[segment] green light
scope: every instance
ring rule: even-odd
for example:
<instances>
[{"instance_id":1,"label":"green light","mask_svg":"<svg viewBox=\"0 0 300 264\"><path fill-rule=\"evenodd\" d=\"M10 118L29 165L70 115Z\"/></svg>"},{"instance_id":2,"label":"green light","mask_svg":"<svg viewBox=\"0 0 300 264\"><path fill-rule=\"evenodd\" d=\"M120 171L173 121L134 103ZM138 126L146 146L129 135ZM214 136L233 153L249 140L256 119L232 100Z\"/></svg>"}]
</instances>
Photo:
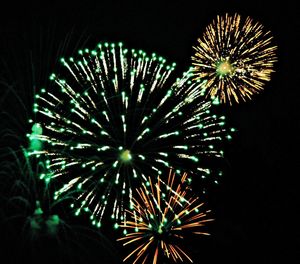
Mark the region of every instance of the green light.
<instances>
[{"instance_id":1,"label":"green light","mask_svg":"<svg viewBox=\"0 0 300 264\"><path fill-rule=\"evenodd\" d=\"M158 233L161 234L163 233L163 231L161 227L161 225L158 229Z\"/></svg>"},{"instance_id":2,"label":"green light","mask_svg":"<svg viewBox=\"0 0 300 264\"><path fill-rule=\"evenodd\" d=\"M30 150L38 151L42 149L42 142L40 140L36 139L30 139L30 147L29 145Z\"/></svg>"},{"instance_id":3,"label":"green light","mask_svg":"<svg viewBox=\"0 0 300 264\"><path fill-rule=\"evenodd\" d=\"M47 185L50 181L50 178L48 177L49 178L45 178L45 182Z\"/></svg>"},{"instance_id":4,"label":"green light","mask_svg":"<svg viewBox=\"0 0 300 264\"><path fill-rule=\"evenodd\" d=\"M195 162L198 162L199 160L197 157L193 156L191 156L190 159L191 159Z\"/></svg>"},{"instance_id":5,"label":"green light","mask_svg":"<svg viewBox=\"0 0 300 264\"><path fill-rule=\"evenodd\" d=\"M231 141L232 137L231 135L227 135L226 137L229 141L230 139Z\"/></svg>"},{"instance_id":6,"label":"green light","mask_svg":"<svg viewBox=\"0 0 300 264\"><path fill-rule=\"evenodd\" d=\"M115 161L113 165L114 168L116 168L118 164L118 161Z\"/></svg>"},{"instance_id":7,"label":"green light","mask_svg":"<svg viewBox=\"0 0 300 264\"><path fill-rule=\"evenodd\" d=\"M217 105L221 104L220 103L219 99L216 97L217 98L213 98L212 104Z\"/></svg>"},{"instance_id":8,"label":"green light","mask_svg":"<svg viewBox=\"0 0 300 264\"><path fill-rule=\"evenodd\" d=\"M231 64L228 60L224 60L220 62L217 66L216 70L218 75L222 77L233 73L233 68Z\"/></svg>"},{"instance_id":9,"label":"green light","mask_svg":"<svg viewBox=\"0 0 300 264\"><path fill-rule=\"evenodd\" d=\"M36 208L34 212L34 215L42 215L43 213L43 212L40 206L40 202L38 201L36 201Z\"/></svg>"},{"instance_id":10,"label":"green light","mask_svg":"<svg viewBox=\"0 0 300 264\"><path fill-rule=\"evenodd\" d=\"M132 157L132 156L129 150L125 150L123 151L122 151L120 155L120 160L121 158L122 162L126 163L131 161Z\"/></svg>"}]
</instances>

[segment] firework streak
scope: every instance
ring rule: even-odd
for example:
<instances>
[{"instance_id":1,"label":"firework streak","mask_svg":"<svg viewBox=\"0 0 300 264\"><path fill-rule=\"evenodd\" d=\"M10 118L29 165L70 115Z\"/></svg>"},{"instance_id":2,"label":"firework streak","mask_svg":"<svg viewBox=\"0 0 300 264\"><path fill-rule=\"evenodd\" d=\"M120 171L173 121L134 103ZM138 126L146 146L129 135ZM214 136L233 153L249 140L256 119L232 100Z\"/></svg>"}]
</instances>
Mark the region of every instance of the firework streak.
<instances>
[{"instance_id":1,"label":"firework streak","mask_svg":"<svg viewBox=\"0 0 300 264\"><path fill-rule=\"evenodd\" d=\"M230 16L226 13L225 17L219 16L206 29L202 38L198 38L198 45L194 47L196 53L192 58L194 69L195 79L204 79L207 81L203 91L208 96L217 98L220 102L232 104L232 100L238 104L241 100L251 99L251 96L258 93L262 90L265 83L270 80L270 76L273 71L273 66L277 59L275 52L277 48L271 44L272 37L270 32L265 32L263 26L259 23L254 23L250 17L247 17L245 21L241 21L241 17L237 14Z\"/></svg>"},{"instance_id":2,"label":"firework streak","mask_svg":"<svg viewBox=\"0 0 300 264\"><path fill-rule=\"evenodd\" d=\"M133 199L133 206L134 210L129 212L131 219L122 223L125 233L125 237L118 239L123 242L124 247L130 245L135 249L123 260L125 261L131 258L135 257L134 263L151 263L156 264L161 255L171 259L175 262L179 261L183 262L186 259L192 262L192 260L184 251L180 246L180 240L184 239L186 232L189 232L200 235L210 235L202 230L206 223L213 220L207 218L208 211L203 211L203 203L199 203L197 198L190 197L186 183L188 175L184 173L181 178L170 171L167 182L164 182L159 176L155 184L149 179L149 186L144 185L137 190L138 197Z\"/></svg>"},{"instance_id":3,"label":"firework streak","mask_svg":"<svg viewBox=\"0 0 300 264\"><path fill-rule=\"evenodd\" d=\"M34 107L37 122L43 129L43 134L36 134L33 139L43 142L43 150L34 150L29 154L45 157L48 170L51 171L51 181L56 181L57 190L54 195L56 199L64 195L74 195L73 205L77 215L83 210L91 213L92 223L100 227L105 210L109 207L113 219L118 223L126 217L125 209L132 205L132 190L148 180L148 175L160 175L164 169L175 168L177 173L184 171L201 178L215 180L208 161L222 159L223 152L220 148L221 139L232 137L224 130L225 117L211 114L211 102L203 101L198 88L199 84L191 82L191 75L188 71L180 80L172 77L175 64L165 66L166 60L154 54L147 56L145 52L125 49L122 44L111 44L105 43L98 45L95 50L80 50L78 59L61 59L62 67L59 76L55 74L50 75L51 85L47 89L43 88L36 96Z\"/></svg>"}]
</instances>

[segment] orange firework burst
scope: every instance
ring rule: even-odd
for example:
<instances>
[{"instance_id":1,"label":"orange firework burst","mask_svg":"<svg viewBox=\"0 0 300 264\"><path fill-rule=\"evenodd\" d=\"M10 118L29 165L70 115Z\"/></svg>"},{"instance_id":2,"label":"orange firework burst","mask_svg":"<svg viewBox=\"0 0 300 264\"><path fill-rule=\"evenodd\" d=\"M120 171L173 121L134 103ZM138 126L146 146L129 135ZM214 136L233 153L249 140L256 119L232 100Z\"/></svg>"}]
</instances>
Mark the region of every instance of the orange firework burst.
<instances>
[{"instance_id":1,"label":"orange firework burst","mask_svg":"<svg viewBox=\"0 0 300 264\"><path fill-rule=\"evenodd\" d=\"M251 99L251 95L259 93L262 90L265 83L270 80L270 76L273 71L273 64L277 61L276 52L277 47L272 45L271 41L273 37L269 31L265 32L263 26L259 23L255 22L248 16L245 21L242 21L240 15L236 14L233 17L226 14L225 17L217 16L217 20L214 20L206 29L202 38L198 38L198 45L193 47L196 51L195 55L191 57L194 66L193 71L196 80L205 79L206 83L203 87L205 94L216 99L222 103L228 103L232 106L232 98L237 104L242 100Z\"/></svg>"},{"instance_id":2,"label":"orange firework burst","mask_svg":"<svg viewBox=\"0 0 300 264\"><path fill-rule=\"evenodd\" d=\"M160 256L164 256L176 262L186 260L193 261L184 251L180 246L180 242L188 230L193 234L210 235L203 231L205 223L214 220L206 218L209 211L204 211L203 204L198 202L199 197L188 197L187 175L185 172L182 176L176 175L171 170L166 183L158 176L157 183L153 184L150 177L148 183L137 190L138 197L133 199L131 206L133 210L129 212L130 216L130 220L124 220L121 227L123 227L125 236L119 239L123 241L123 246L131 245L134 249L123 261L134 258L133 263L150 263L157 264ZM181 181L176 184L177 178Z\"/></svg>"}]
</instances>

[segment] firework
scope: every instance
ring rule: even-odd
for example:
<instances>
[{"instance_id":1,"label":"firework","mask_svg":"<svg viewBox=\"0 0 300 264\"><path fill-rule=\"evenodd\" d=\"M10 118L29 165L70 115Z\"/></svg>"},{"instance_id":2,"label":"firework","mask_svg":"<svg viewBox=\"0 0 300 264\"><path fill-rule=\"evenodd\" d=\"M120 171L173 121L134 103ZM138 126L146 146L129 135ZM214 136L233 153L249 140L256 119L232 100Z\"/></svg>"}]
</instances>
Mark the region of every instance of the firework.
<instances>
[{"instance_id":1,"label":"firework","mask_svg":"<svg viewBox=\"0 0 300 264\"><path fill-rule=\"evenodd\" d=\"M123 246L131 245L134 249L123 261L136 257L133 263L151 263L156 264L161 255L171 259L175 262L180 261L188 260L192 263L192 259L184 252L180 245L180 240L184 239L186 232L190 232L195 234L210 235L203 231L205 224L213 220L207 218L207 213L210 211L200 212L204 204L197 201L200 199L189 196L189 191L186 184L188 175L184 173L181 178L170 171L167 182L164 182L159 176L155 185L150 178L147 184L137 190L138 197L133 199L133 210L129 212L131 220L124 221L123 225L125 236L118 241L124 241Z\"/></svg>"},{"instance_id":2,"label":"firework","mask_svg":"<svg viewBox=\"0 0 300 264\"><path fill-rule=\"evenodd\" d=\"M97 230L80 225L76 219L70 217L71 209L68 209L66 201L62 199L56 200L53 199L51 182L38 180L41 178L47 179L47 171L43 163L34 157L29 157L26 150L23 148L18 151L11 151L7 149L6 159L1 161L0 166L0 170L1 184L4 180L3 192L0 192L1 206L0 214L3 210L3 215L0 220L1 226L1 245L7 246L7 251L3 250L3 257L12 263L20 263L25 260L31 263L35 263L37 259L45 258L46 263L54 262L61 263L65 262L70 263L88 263L92 262L94 258L109 259L109 263L120 263L116 258L115 250L109 240L105 237Z\"/></svg>"},{"instance_id":3,"label":"firework","mask_svg":"<svg viewBox=\"0 0 300 264\"><path fill-rule=\"evenodd\" d=\"M1 171L4 175L7 174L14 175L10 180L5 184L9 191L7 195L8 205L14 204L8 212L12 215L12 219L20 219L23 224L23 231L26 236L29 236L30 240L34 240L42 235L52 236L56 236L57 233L60 226L64 225L64 221L59 217L57 208L63 200L54 201L51 195L48 187L47 180L42 182L37 179L47 177L48 174L42 161L34 160L30 160L27 152L23 147L17 152L13 151L9 151L5 167L7 168ZM8 157L12 157L14 161L9 161Z\"/></svg>"},{"instance_id":4,"label":"firework","mask_svg":"<svg viewBox=\"0 0 300 264\"><path fill-rule=\"evenodd\" d=\"M72 51L70 35L58 45L53 45L54 35L47 35L47 31L40 31L35 34L26 34L26 39L22 38L22 48L18 49L5 50L6 57L2 56L0 84L0 171L0 231L1 257L9 263L16 263L27 262L34 263L41 259L48 263L90 263L95 259L101 259L106 263L120 263L119 259L115 249L110 241L99 230L82 225L79 219L72 217L72 212L66 200L67 196L54 200L53 194L56 187L50 181L52 174L46 167L44 158L30 155L34 151L43 151L43 141L39 140L36 135L42 136L43 132L42 126L35 121L35 117L32 113L32 103L35 93L35 87L40 87L40 83L46 83L42 79L49 74L48 68L54 63L50 60L58 60L57 55L65 49ZM36 39L27 39L28 35L37 36ZM35 49L26 50L26 46L31 47L35 45ZM29 131L30 142L25 136ZM10 47L15 47L14 43L11 43ZM3 66L10 65L7 69ZM76 45L80 45L76 39ZM54 55L53 51L57 51Z\"/></svg>"},{"instance_id":5,"label":"firework","mask_svg":"<svg viewBox=\"0 0 300 264\"><path fill-rule=\"evenodd\" d=\"M62 185L55 193L56 198L72 193L75 198L72 205L77 215L84 211L90 211L92 223L100 227L102 218L107 207L111 207L111 217L117 222L126 218L125 209L131 205L133 187L147 181L146 175L161 174L164 169L172 167L177 168L177 174L182 170L206 179L212 169L210 162L219 161L224 156L219 143L224 137L231 138L224 129L225 117L212 114L210 102L204 102L195 84L191 83L189 71L180 80L172 77L175 64L167 65L165 59L154 54L148 56L144 51L128 50L121 44L98 44L95 50L80 50L78 59L61 59L62 67L60 77L54 73L50 77L53 85L37 94L34 110L38 124L38 133L27 135L43 146L44 150L32 150L30 155L39 155L45 157L48 170L52 171L51 180L56 180L56 186Z\"/></svg>"},{"instance_id":6,"label":"firework","mask_svg":"<svg viewBox=\"0 0 300 264\"><path fill-rule=\"evenodd\" d=\"M192 59L194 67L195 79L205 79L204 93L208 96L215 98L222 102L232 104L234 100L237 103L251 99L252 95L259 93L262 90L265 83L270 80L270 76L273 71L273 64L277 61L275 52L277 47L272 45L272 37L270 31L266 32L261 24L253 21L249 16L242 22L240 15L236 14L233 17L226 14L225 17L219 16L207 27L203 37L198 39L198 45L194 47L196 52Z\"/></svg>"}]
</instances>

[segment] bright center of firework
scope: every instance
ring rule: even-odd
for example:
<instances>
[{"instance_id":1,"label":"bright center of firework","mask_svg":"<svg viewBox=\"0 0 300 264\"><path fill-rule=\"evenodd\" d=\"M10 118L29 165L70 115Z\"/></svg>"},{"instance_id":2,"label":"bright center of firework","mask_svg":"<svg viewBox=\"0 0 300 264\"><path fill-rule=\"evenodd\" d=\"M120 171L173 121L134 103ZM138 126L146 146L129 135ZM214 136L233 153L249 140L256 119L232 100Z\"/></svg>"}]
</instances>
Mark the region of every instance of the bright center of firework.
<instances>
[{"instance_id":1,"label":"bright center of firework","mask_svg":"<svg viewBox=\"0 0 300 264\"><path fill-rule=\"evenodd\" d=\"M221 61L217 66L217 73L222 76L224 76L232 73L233 72L233 68L229 61L227 60L223 61Z\"/></svg>"},{"instance_id":2,"label":"bright center of firework","mask_svg":"<svg viewBox=\"0 0 300 264\"><path fill-rule=\"evenodd\" d=\"M129 162L132 158L132 156L129 150L125 150L123 151L122 151L120 155L120 159L125 163Z\"/></svg>"}]
</instances>

